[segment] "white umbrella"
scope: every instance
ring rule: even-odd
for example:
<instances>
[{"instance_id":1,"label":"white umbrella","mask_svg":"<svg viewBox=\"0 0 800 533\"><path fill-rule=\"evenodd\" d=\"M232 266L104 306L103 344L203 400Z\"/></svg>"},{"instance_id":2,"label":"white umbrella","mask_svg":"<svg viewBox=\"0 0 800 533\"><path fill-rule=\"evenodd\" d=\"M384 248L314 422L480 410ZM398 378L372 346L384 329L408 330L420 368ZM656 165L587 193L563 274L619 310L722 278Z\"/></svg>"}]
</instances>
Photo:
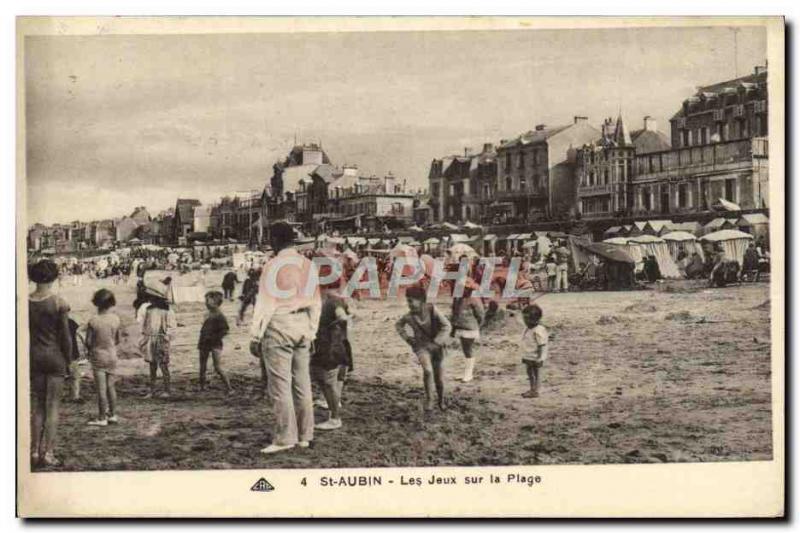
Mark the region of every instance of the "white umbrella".
<instances>
[{"instance_id":1,"label":"white umbrella","mask_svg":"<svg viewBox=\"0 0 800 533\"><path fill-rule=\"evenodd\" d=\"M642 244L659 243L664 242L664 239L655 236L647 235L642 235L633 237L628 240L631 242Z\"/></svg>"},{"instance_id":2,"label":"white umbrella","mask_svg":"<svg viewBox=\"0 0 800 533\"><path fill-rule=\"evenodd\" d=\"M464 255L469 257L473 257L478 256L477 252L470 246L466 244L462 243L457 243L449 248L449 252L453 256L458 258Z\"/></svg>"},{"instance_id":3,"label":"white umbrella","mask_svg":"<svg viewBox=\"0 0 800 533\"><path fill-rule=\"evenodd\" d=\"M606 239L602 242L609 244L618 245L627 245L629 241L629 239L624 237L615 237L613 238Z\"/></svg>"},{"instance_id":4,"label":"white umbrella","mask_svg":"<svg viewBox=\"0 0 800 533\"><path fill-rule=\"evenodd\" d=\"M700 238L702 240L712 242L717 242L738 239L753 239L753 236L747 233L736 230L727 229L714 232L706 235Z\"/></svg>"},{"instance_id":5,"label":"white umbrella","mask_svg":"<svg viewBox=\"0 0 800 533\"><path fill-rule=\"evenodd\" d=\"M396 245L390 252L391 257L398 257L414 258L418 257L416 249L406 244L400 244Z\"/></svg>"},{"instance_id":6,"label":"white umbrella","mask_svg":"<svg viewBox=\"0 0 800 533\"><path fill-rule=\"evenodd\" d=\"M468 221L462 225L465 228L472 229L476 229L481 227L481 226L470 221Z\"/></svg>"},{"instance_id":7,"label":"white umbrella","mask_svg":"<svg viewBox=\"0 0 800 533\"><path fill-rule=\"evenodd\" d=\"M695 241L696 237L692 234L688 232L684 231L673 231L662 236L663 240L680 242L689 241Z\"/></svg>"}]
</instances>

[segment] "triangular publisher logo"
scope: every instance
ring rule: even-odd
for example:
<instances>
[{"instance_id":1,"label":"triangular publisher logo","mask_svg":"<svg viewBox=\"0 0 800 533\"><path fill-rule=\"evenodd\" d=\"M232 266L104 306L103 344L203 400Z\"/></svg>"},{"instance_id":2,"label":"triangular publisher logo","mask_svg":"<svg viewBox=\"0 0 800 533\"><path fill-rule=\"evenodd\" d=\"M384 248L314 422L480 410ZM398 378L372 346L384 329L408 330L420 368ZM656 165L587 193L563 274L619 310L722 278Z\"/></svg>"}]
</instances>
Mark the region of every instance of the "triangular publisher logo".
<instances>
[{"instance_id":1,"label":"triangular publisher logo","mask_svg":"<svg viewBox=\"0 0 800 533\"><path fill-rule=\"evenodd\" d=\"M273 486L264 478L262 477L251 487L250 491L261 492L270 492L275 490Z\"/></svg>"}]
</instances>

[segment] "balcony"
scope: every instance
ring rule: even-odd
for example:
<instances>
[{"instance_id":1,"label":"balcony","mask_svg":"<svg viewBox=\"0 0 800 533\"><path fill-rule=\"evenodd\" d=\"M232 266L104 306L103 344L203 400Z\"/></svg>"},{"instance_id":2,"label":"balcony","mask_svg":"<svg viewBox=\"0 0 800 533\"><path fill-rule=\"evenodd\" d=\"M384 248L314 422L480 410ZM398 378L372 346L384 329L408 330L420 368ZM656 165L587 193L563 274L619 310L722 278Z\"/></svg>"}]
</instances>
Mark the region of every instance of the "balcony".
<instances>
[{"instance_id":1,"label":"balcony","mask_svg":"<svg viewBox=\"0 0 800 533\"><path fill-rule=\"evenodd\" d=\"M691 176L720 173L746 169L753 166L753 157L765 157L768 152L768 141L766 137L758 137L699 146L695 146L661 152L641 155L636 157L634 183L668 180L679 180Z\"/></svg>"},{"instance_id":2,"label":"balcony","mask_svg":"<svg viewBox=\"0 0 800 533\"><path fill-rule=\"evenodd\" d=\"M610 194L614 192L614 188L615 184L609 184L581 185L578 188L578 194L585 196L605 194Z\"/></svg>"},{"instance_id":3,"label":"balcony","mask_svg":"<svg viewBox=\"0 0 800 533\"><path fill-rule=\"evenodd\" d=\"M510 190L497 191L495 197L497 200L504 201L521 199L526 197L530 199L547 199L546 190L542 188L535 190Z\"/></svg>"}]
</instances>

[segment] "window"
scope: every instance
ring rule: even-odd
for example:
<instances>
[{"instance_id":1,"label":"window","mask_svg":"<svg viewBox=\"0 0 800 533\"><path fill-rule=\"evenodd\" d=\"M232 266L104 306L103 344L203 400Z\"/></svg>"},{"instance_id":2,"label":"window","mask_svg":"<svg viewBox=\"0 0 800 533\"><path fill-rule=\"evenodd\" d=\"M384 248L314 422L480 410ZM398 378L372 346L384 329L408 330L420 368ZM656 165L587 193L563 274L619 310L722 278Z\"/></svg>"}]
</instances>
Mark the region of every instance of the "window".
<instances>
[{"instance_id":1,"label":"window","mask_svg":"<svg viewBox=\"0 0 800 533\"><path fill-rule=\"evenodd\" d=\"M518 168L525 168L525 163L524 154L522 153L521 152L518 156Z\"/></svg>"},{"instance_id":2,"label":"window","mask_svg":"<svg viewBox=\"0 0 800 533\"><path fill-rule=\"evenodd\" d=\"M648 188L643 188L642 191L642 195L641 202L643 210L647 211L651 210L650 193Z\"/></svg>"},{"instance_id":3,"label":"window","mask_svg":"<svg viewBox=\"0 0 800 533\"><path fill-rule=\"evenodd\" d=\"M704 145L707 144L708 139L707 138L707 134L708 128L701 128L700 132L701 138L700 136L701 140L700 144Z\"/></svg>"},{"instance_id":4,"label":"window","mask_svg":"<svg viewBox=\"0 0 800 533\"><path fill-rule=\"evenodd\" d=\"M606 167L603 172L603 184L606 185L609 183L609 169Z\"/></svg>"},{"instance_id":5,"label":"window","mask_svg":"<svg viewBox=\"0 0 800 533\"><path fill-rule=\"evenodd\" d=\"M506 189L507 191L511 191L512 189L512 181L511 177L507 177L506 180Z\"/></svg>"},{"instance_id":6,"label":"window","mask_svg":"<svg viewBox=\"0 0 800 533\"><path fill-rule=\"evenodd\" d=\"M511 170L512 163L511 162L511 154L512 153L508 152L506 154L506 163L505 168L507 172Z\"/></svg>"},{"instance_id":7,"label":"window","mask_svg":"<svg viewBox=\"0 0 800 533\"><path fill-rule=\"evenodd\" d=\"M439 195L439 185L438 183L434 183L431 187L432 196L434 197L438 197Z\"/></svg>"},{"instance_id":8,"label":"window","mask_svg":"<svg viewBox=\"0 0 800 533\"><path fill-rule=\"evenodd\" d=\"M683 208L688 207L688 184L684 183L678 184L678 207Z\"/></svg>"},{"instance_id":9,"label":"window","mask_svg":"<svg viewBox=\"0 0 800 533\"><path fill-rule=\"evenodd\" d=\"M736 179L726 179L725 182L725 199L732 202L736 202L737 200L735 196L735 191Z\"/></svg>"},{"instance_id":10,"label":"window","mask_svg":"<svg viewBox=\"0 0 800 533\"><path fill-rule=\"evenodd\" d=\"M689 146L690 142L690 133L688 130L684 130L681 132L682 136L682 147Z\"/></svg>"},{"instance_id":11,"label":"window","mask_svg":"<svg viewBox=\"0 0 800 533\"><path fill-rule=\"evenodd\" d=\"M538 150L534 150L533 153L533 164L534 166L538 165Z\"/></svg>"}]
</instances>

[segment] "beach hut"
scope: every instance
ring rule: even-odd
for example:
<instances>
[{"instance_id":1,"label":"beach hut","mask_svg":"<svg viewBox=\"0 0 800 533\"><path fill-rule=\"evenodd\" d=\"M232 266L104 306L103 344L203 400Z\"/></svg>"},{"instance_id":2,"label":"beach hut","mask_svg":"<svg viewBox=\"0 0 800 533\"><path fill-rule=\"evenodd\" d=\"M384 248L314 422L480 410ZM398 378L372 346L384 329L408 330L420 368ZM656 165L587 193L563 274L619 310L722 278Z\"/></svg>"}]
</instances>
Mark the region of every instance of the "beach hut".
<instances>
[{"instance_id":1,"label":"beach hut","mask_svg":"<svg viewBox=\"0 0 800 533\"><path fill-rule=\"evenodd\" d=\"M664 234L662 237L667 243L672 257L677 263L679 252L684 252L689 258L696 252L700 255L701 259L705 261L704 253L702 248L693 234L683 231L675 231Z\"/></svg>"},{"instance_id":2,"label":"beach hut","mask_svg":"<svg viewBox=\"0 0 800 533\"><path fill-rule=\"evenodd\" d=\"M769 219L764 213L750 213L741 216L736 223L737 229L750 234L757 238L762 237L768 240L769 232Z\"/></svg>"},{"instance_id":3,"label":"beach hut","mask_svg":"<svg viewBox=\"0 0 800 533\"><path fill-rule=\"evenodd\" d=\"M743 259L745 251L752 240L753 236L738 230L726 229L708 234L700 238L702 242L720 243L727 259L736 260L740 266L743 264Z\"/></svg>"},{"instance_id":4,"label":"beach hut","mask_svg":"<svg viewBox=\"0 0 800 533\"><path fill-rule=\"evenodd\" d=\"M632 237L629 241L641 245L646 256L653 256L656 260L662 278L669 279L679 279L683 277L671 255L666 241L662 238L650 235L641 235L636 237Z\"/></svg>"}]
</instances>

